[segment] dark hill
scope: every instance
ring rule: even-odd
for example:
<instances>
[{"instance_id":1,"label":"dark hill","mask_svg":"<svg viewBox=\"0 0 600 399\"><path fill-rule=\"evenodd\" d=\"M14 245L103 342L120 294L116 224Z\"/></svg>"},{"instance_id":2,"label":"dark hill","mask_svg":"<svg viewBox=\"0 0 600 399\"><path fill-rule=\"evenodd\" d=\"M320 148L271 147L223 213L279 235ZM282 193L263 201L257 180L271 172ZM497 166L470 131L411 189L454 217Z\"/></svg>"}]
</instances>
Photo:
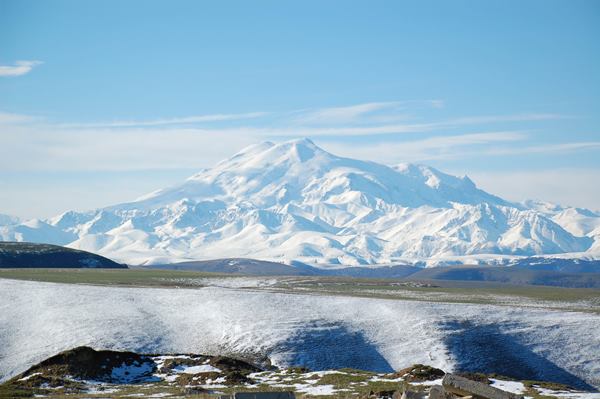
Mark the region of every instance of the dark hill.
<instances>
[{"instance_id":1,"label":"dark hill","mask_svg":"<svg viewBox=\"0 0 600 399\"><path fill-rule=\"evenodd\" d=\"M265 276L273 276L277 275L284 276L307 275L314 275L318 274L318 270L313 271L309 266L306 270L294 267L281 263L251 259L241 258L228 258L222 259L183 262L171 264L157 265L148 266L151 268L173 270L181 270L222 273L228 273L242 275Z\"/></svg>"},{"instance_id":2,"label":"dark hill","mask_svg":"<svg viewBox=\"0 0 600 399\"><path fill-rule=\"evenodd\" d=\"M198 261L191 261L171 264L157 265L152 265L148 267L153 268L175 270L185 270L259 276L339 276L363 278L404 278L422 269L418 267L404 265L388 266L374 268L364 267L349 267L334 269L324 269L318 268L299 262L294 261L291 265L275 262L266 261L244 258L226 258L221 259Z\"/></svg>"},{"instance_id":3,"label":"dark hill","mask_svg":"<svg viewBox=\"0 0 600 399\"><path fill-rule=\"evenodd\" d=\"M19 242L0 242L0 268L127 268L127 266L98 255L89 252L67 248L55 245Z\"/></svg>"}]
</instances>

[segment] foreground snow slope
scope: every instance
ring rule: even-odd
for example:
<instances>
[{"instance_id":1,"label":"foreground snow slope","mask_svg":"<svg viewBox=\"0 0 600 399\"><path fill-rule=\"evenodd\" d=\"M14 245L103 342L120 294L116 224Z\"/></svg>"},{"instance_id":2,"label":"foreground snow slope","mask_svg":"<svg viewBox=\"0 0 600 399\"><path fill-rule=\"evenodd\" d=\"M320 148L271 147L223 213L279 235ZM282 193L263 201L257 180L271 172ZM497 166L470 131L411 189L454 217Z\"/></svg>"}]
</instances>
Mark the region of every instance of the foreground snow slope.
<instances>
[{"instance_id":1,"label":"foreground snow slope","mask_svg":"<svg viewBox=\"0 0 600 399\"><path fill-rule=\"evenodd\" d=\"M68 212L45 221L30 221L20 224L0 227L0 239L55 243L95 252L126 263L150 263L217 258L241 257L291 262L295 260L324 265L386 264L395 262L426 260L430 262L492 261L518 255L563 254L590 256L600 252L597 241L600 236L600 216L590 211L571 208L550 209L537 203L515 204L480 190L468 177L455 177L423 165L402 164L394 167L335 156L305 139L276 144L266 142L246 149L210 169L204 170L177 186L157 191L132 202L86 212Z\"/></svg>"},{"instance_id":2,"label":"foreground snow slope","mask_svg":"<svg viewBox=\"0 0 600 399\"><path fill-rule=\"evenodd\" d=\"M0 378L5 379L24 370L29 366L59 351L81 345L155 353L182 352L267 356L277 365L306 365L314 369L352 367L388 372L415 363L426 363L446 370L461 369L518 373L525 378L555 380L582 386L586 384L600 387L600 361L597 350L600 346L600 314L502 306L430 303L424 302L274 293L211 287L198 289L119 288L54 284L0 279L0 292L4 293L0 307Z\"/></svg>"}]
</instances>

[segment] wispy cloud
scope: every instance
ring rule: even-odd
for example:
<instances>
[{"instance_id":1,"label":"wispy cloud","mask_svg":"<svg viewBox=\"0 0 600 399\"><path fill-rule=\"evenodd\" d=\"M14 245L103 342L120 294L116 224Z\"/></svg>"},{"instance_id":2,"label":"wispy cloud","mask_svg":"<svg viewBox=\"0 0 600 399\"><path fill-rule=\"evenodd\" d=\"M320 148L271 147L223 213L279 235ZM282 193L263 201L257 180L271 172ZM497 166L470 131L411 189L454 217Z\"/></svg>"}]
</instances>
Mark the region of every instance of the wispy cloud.
<instances>
[{"instance_id":1,"label":"wispy cloud","mask_svg":"<svg viewBox=\"0 0 600 399\"><path fill-rule=\"evenodd\" d=\"M564 115L551 113L529 113L498 115L468 116L429 122L402 122L401 119L409 119L409 115L399 113L400 107L412 102L387 102L383 103L366 103L349 107L329 108L317 111L306 111L293 119L297 126L278 129L278 136L298 135L301 131L313 136L358 136L412 133L424 133L459 128L464 126L483 125L491 125L499 123L520 122L534 122L548 120L554 120L568 118ZM442 100L429 100L425 102L432 107L444 106ZM380 112L375 116L371 114L375 111ZM391 107L396 107L394 111L390 112ZM368 122L358 124L353 122Z\"/></svg>"},{"instance_id":2,"label":"wispy cloud","mask_svg":"<svg viewBox=\"0 0 600 399\"><path fill-rule=\"evenodd\" d=\"M346 156L369 160L377 160L384 163L393 164L401 162L419 162L444 159L455 159L463 156L466 148L478 147L479 151L483 145L517 142L527 139L527 135L519 131L501 131L499 132L485 132L469 134L437 136L424 139L392 142L388 141L373 143L365 143L358 146L342 142L335 142L327 143L325 147L332 151Z\"/></svg>"},{"instance_id":3,"label":"wispy cloud","mask_svg":"<svg viewBox=\"0 0 600 399\"><path fill-rule=\"evenodd\" d=\"M4 125L17 124L29 122L33 121L37 118L27 115L10 113L6 113L0 112L0 125Z\"/></svg>"},{"instance_id":4,"label":"wispy cloud","mask_svg":"<svg viewBox=\"0 0 600 399\"><path fill-rule=\"evenodd\" d=\"M312 137L329 150L340 155L377 161L390 164L401 162L426 162L430 160L446 160L499 156L526 153L580 151L598 148L599 142L569 142L544 144L533 140L529 130L488 130L487 125L504 121L534 121L561 118L555 114L525 114L450 118L440 121L417 123L377 123L366 126L338 123L327 126L297 123L289 113L270 114L265 112L234 114L216 114L146 120L115 121L77 124L56 124L22 115L0 113L0 147L6 150L0 161L0 170L125 170L195 168L208 167L247 145L266 140L275 140L296 137ZM386 109L391 103L367 103L349 107L330 108L326 111L341 118L358 118L365 113ZM478 133L461 133L463 126L482 126ZM208 126L196 125L206 122L224 122L242 120L236 124L212 124ZM415 139L414 134L418 134L421 138Z\"/></svg>"},{"instance_id":5,"label":"wispy cloud","mask_svg":"<svg viewBox=\"0 0 600 399\"><path fill-rule=\"evenodd\" d=\"M247 121L247 123L237 125L233 132L243 131L254 136L271 138L307 136L316 137L377 136L394 135L409 133L421 133L446 132L466 126L481 125L482 126L505 122L522 122L561 119L563 115L547 113L531 113L508 115L469 116L435 121L405 121L412 118L408 114L399 112L409 106L444 107L443 100L416 100L414 101L380 102L364 103L351 106L326 108L311 110L299 110L288 113L254 112L243 113L195 115L190 116L144 120L122 120L93 122L48 124L54 128L81 129L114 129L135 128L192 127L200 124L237 121ZM224 125L219 128L225 133L229 133L230 128Z\"/></svg>"},{"instance_id":6,"label":"wispy cloud","mask_svg":"<svg viewBox=\"0 0 600 399\"><path fill-rule=\"evenodd\" d=\"M532 154L539 153L570 152L584 150L589 150L600 149L600 141L572 142L551 144L539 145L521 146L513 148L497 148L486 150L483 154L488 155L498 156L507 155Z\"/></svg>"},{"instance_id":7,"label":"wispy cloud","mask_svg":"<svg viewBox=\"0 0 600 399\"><path fill-rule=\"evenodd\" d=\"M15 125L0 130L0 146L3 150L0 160L0 170L5 172L46 171L71 172L98 171L170 170L177 169L198 169L210 166L244 148L261 140L257 137L246 133L245 130L224 132L218 129L166 128L119 128L69 129L37 126L31 127Z\"/></svg>"},{"instance_id":8,"label":"wispy cloud","mask_svg":"<svg viewBox=\"0 0 600 399\"><path fill-rule=\"evenodd\" d=\"M552 169L513 171L495 171L477 172L469 171L469 175L480 187L489 192L500 194L511 201L522 201L528 199L533 199L549 201L563 205L585 207L594 210L600 210L600 185L590 183L598 180L600 176L600 169L588 168L568 168L556 169ZM457 174L464 174L465 171L452 171Z\"/></svg>"},{"instance_id":9,"label":"wispy cloud","mask_svg":"<svg viewBox=\"0 0 600 399\"><path fill-rule=\"evenodd\" d=\"M24 75L28 73L36 66L43 63L39 61L16 61L14 65L0 65L0 77L12 77Z\"/></svg>"},{"instance_id":10,"label":"wispy cloud","mask_svg":"<svg viewBox=\"0 0 600 399\"><path fill-rule=\"evenodd\" d=\"M149 127L190 124L210 122L219 122L260 118L269 114L266 112L252 112L250 113L226 114L216 114L191 116L176 118L169 118L149 120L137 120L117 121L93 123L65 124L61 124L60 127L75 128L110 128L133 127Z\"/></svg>"},{"instance_id":11,"label":"wispy cloud","mask_svg":"<svg viewBox=\"0 0 600 399\"><path fill-rule=\"evenodd\" d=\"M368 114L378 111L385 110L390 111L398 108L400 102L373 102L341 107L335 107L300 111L300 114L294 120L299 123L314 124L347 123L355 122L358 119Z\"/></svg>"},{"instance_id":12,"label":"wispy cloud","mask_svg":"<svg viewBox=\"0 0 600 399\"><path fill-rule=\"evenodd\" d=\"M406 113L408 107L425 106L431 108L443 108L444 104L444 100L414 100L408 101L373 102L357 104L348 106L301 110L298 111L293 121L300 124L321 125L325 125L339 123L349 124L359 122L377 122L408 119L409 115Z\"/></svg>"},{"instance_id":13,"label":"wispy cloud","mask_svg":"<svg viewBox=\"0 0 600 399\"><path fill-rule=\"evenodd\" d=\"M472 116L468 117L456 118L451 121L455 124L473 124L490 123L513 122L538 121L564 119L569 117L564 115L551 113L524 113L526 114L502 115Z\"/></svg>"},{"instance_id":14,"label":"wispy cloud","mask_svg":"<svg viewBox=\"0 0 600 399\"><path fill-rule=\"evenodd\" d=\"M261 130L244 128L234 129L163 128L145 129L134 128L112 129L42 129L38 127L31 129L21 126L4 131L0 136L0 146L9 150L0 161L0 170L44 170L49 168L55 170L130 170L196 168L208 167L249 145L266 139ZM396 142L387 141L357 145L340 140L328 141L320 143L327 150L339 155L392 164L402 162L422 162L430 160L453 159L463 156L466 152L484 150L486 145L517 142L527 137L523 132L506 131L447 136L436 136L420 140Z\"/></svg>"},{"instance_id":15,"label":"wispy cloud","mask_svg":"<svg viewBox=\"0 0 600 399\"><path fill-rule=\"evenodd\" d=\"M401 162L420 162L463 159L472 159L484 157L502 157L551 153L564 153L588 151L596 151L600 149L600 142L570 142L540 145L536 144L524 145L524 141L530 137L523 132L509 131L443 136L436 136L424 139L404 141L386 141L374 143L365 143L358 146L338 141L326 142L326 148L341 155L369 160L375 159L379 162L393 164Z\"/></svg>"},{"instance_id":16,"label":"wispy cloud","mask_svg":"<svg viewBox=\"0 0 600 399\"><path fill-rule=\"evenodd\" d=\"M81 176L89 172L91 176L136 176L135 190L116 188L128 196L108 198L101 193L97 180L88 185L90 191L72 192L74 197L90 196L90 207L132 198L152 189L171 184L166 179L156 183L156 172L178 177L171 182L176 182L190 171L212 166L247 146L265 140L283 140L289 138L310 137L326 150L338 155L391 164L403 162L434 162L436 166L447 165L456 167L464 160L485 166L488 160L518 160L524 154L549 154L547 166L560 155L568 159L600 153L600 142L590 140L577 142L564 137L562 141L552 134L548 142L536 122L565 118L553 113L528 113L440 118L431 120L412 118L408 122L400 119L416 108L428 107L428 115L435 115L435 107L445 106L434 102L428 103L393 102L366 103L347 107L273 113L260 112L200 115L146 120L104 121L89 123L54 123L39 117L9 113L0 113L0 169L4 175L32 175L50 173L59 176ZM538 182L536 175L498 174L497 179L484 175L481 180L474 169L464 171L482 181L486 189L501 194L510 192L514 199L537 197L584 206L597 202L598 189L588 189L598 177L597 171L584 174L586 179L564 173L564 180L569 182L571 189L565 190L553 183L552 172L545 173ZM4 187L4 193L17 191L11 198L49 196L56 191L54 186L46 190L28 192L22 188ZM539 181L547 182L547 192L534 189ZM567 191L586 193L582 197L575 193L571 197L556 195ZM64 206L64 196L58 196L54 206ZM299 116L310 116L304 123Z\"/></svg>"}]
</instances>

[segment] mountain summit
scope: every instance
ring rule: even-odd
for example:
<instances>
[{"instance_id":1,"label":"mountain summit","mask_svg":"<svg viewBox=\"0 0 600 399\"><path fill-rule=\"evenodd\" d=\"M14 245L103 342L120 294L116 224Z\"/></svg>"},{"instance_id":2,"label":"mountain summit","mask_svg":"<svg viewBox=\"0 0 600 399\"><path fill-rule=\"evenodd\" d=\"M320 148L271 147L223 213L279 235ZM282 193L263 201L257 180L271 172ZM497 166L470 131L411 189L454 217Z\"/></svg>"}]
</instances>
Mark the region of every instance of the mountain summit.
<instances>
[{"instance_id":1,"label":"mountain summit","mask_svg":"<svg viewBox=\"0 0 600 399\"><path fill-rule=\"evenodd\" d=\"M246 257L290 262L295 260L324 265L359 265L425 261L432 262L457 261L466 256L472 259L500 259L512 256L575 253L579 256L600 249L594 239L600 239L600 217L590 211L573 208L541 207L533 203L515 204L481 190L467 177L455 177L424 165L404 164L392 167L376 163L345 158L328 153L306 138L277 144L266 142L249 147L213 167L193 175L180 185L156 191L134 201L87 212L68 212L50 219L0 227L0 236L4 239L55 243L95 252L129 263L149 263L228 257Z\"/></svg>"}]
</instances>

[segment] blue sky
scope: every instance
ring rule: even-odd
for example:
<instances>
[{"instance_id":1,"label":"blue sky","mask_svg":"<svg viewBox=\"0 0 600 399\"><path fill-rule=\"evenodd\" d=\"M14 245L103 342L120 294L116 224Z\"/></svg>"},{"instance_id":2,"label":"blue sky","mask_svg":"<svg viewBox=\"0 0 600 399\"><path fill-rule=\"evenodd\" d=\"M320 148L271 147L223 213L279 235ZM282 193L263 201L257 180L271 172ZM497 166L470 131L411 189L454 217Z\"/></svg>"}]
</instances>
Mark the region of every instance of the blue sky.
<instances>
[{"instance_id":1,"label":"blue sky","mask_svg":"<svg viewBox=\"0 0 600 399\"><path fill-rule=\"evenodd\" d=\"M166 1L1 1L0 8L0 212L27 217L49 216L67 209L88 209L131 199L157 188L174 183L254 142L307 136L336 154L390 163L421 162L459 175L467 174L485 189L512 200L532 198L600 209L600 3L596 1L304 1L300 2Z\"/></svg>"}]
</instances>

